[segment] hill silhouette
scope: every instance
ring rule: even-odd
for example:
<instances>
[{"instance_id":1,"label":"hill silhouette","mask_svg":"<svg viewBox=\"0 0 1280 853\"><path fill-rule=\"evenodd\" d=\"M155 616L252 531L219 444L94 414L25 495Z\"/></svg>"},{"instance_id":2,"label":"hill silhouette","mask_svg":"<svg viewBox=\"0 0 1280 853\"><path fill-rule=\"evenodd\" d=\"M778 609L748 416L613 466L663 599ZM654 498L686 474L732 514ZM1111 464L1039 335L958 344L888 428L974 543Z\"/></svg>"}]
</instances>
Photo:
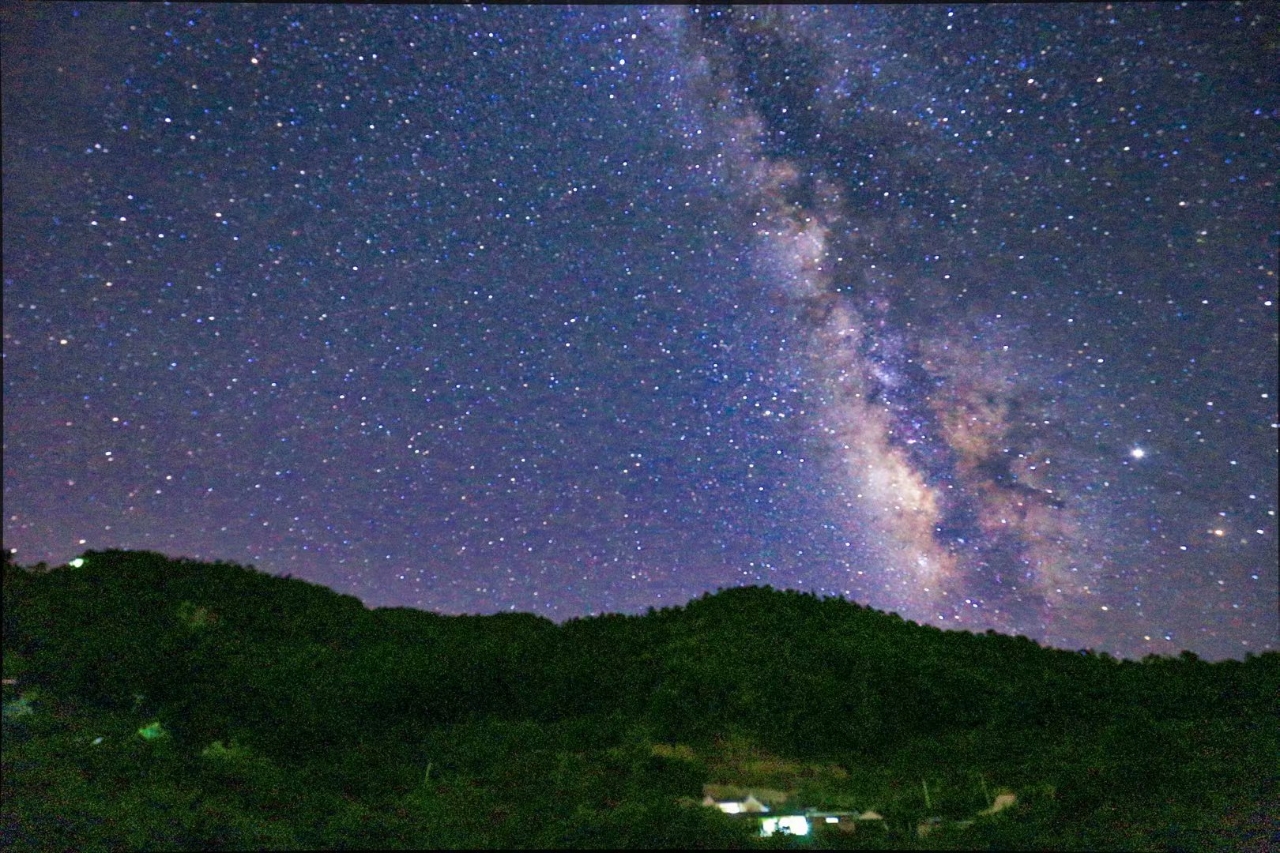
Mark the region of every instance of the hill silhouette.
<instances>
[{"instance_id":1,"label":"hill silhouette","mask_svg":"<svg viewBox=\"0 0 1280 853\"><path fill-rule=\"evenodd\" d=\"M818 847L1262 850L1275 838L1278 653L1209 664L1191 654L1136 662L1041 647L1026 638L942 631L844 601L758 587L731 589L641 616L604 615L557 624L531 615L445 616L404 608L366 609L355 597L228 563L203 563L144 552L87 552L78 566L33 571L4 560L3 846L7 849L235 849L505 847ZM779 812L875 813L884 819L796 838L760 839L756 821L699 805L705 793L752 792Z\"/></svg>"}]
</instances>

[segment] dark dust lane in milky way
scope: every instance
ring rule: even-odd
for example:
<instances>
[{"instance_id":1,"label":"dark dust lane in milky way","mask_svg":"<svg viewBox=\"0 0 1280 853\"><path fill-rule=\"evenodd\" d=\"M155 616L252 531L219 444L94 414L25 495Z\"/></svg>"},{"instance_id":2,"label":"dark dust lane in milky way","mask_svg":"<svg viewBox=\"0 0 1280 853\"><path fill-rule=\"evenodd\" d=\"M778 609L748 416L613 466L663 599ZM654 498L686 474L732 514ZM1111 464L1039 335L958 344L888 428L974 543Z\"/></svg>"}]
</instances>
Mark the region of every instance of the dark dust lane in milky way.
<instances>
[{"instance_id":1,"label":"dark dust lane in milky way","mask_svg":"<svg viewBox=\"0 0 1280 853\"><path fill-rule=\"evenodd\" d=\"M965 237L952 222L957 200L973 200L942 141L908 112L878 104L848 63L825 44L820 31L801 14L701 7L689 15L684 34L707 122L725 152L743 211L757 233L756 260L765 282L783 295L806 342L798 356L809 393L817 402L810 425L826 439L832 500L826 509L842 519L877 568L890 601L908 612L939 614L1014 630L1044 623L1082 592L1099 560L1083 531L1089 526L1047 464L1062 438L1048 415L1056 402L1039 391L1035 366L1014 363L998 337L971 334L984 318L966 316L958 301L964 277L933 281L899 268L899 255L949 248Z\"/></svg>"}]
</instances>

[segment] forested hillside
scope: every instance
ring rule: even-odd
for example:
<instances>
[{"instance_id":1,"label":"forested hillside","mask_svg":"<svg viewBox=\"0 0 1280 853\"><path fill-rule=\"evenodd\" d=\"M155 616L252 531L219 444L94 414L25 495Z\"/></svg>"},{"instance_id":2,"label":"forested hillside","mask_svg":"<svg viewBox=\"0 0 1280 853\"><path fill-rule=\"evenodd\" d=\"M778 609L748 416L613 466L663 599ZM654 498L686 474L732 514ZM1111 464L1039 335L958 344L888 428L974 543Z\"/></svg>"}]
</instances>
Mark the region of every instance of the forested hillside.
<instances>
[{"instance_id":1,"label":"forested hillside","mask_svg":"<svg viewBox=\"0 0 1280 853\"><path fill-rule=\"evenodd\" d=\"M1266 849L1276 835L1279 654L1209 664L1190 655L1131 662L1091 653L1045 649L1024 638L939 631L840 600L761 588L736 588L644 616L609 615L557 624L527 614L449 617L405 609L375 609L322 587L233 565L117 551L86 553L80 566L37 570L4 563L3 846L15 850L138 848L724 847L773 846L1211 850ZM885 820L847 832L760 840L755 822L700 805L706 785L772 792L778 809L874 810ZM984 816L998 792L1015 795L1015 806Z\"/></svg>"}]
</instances>

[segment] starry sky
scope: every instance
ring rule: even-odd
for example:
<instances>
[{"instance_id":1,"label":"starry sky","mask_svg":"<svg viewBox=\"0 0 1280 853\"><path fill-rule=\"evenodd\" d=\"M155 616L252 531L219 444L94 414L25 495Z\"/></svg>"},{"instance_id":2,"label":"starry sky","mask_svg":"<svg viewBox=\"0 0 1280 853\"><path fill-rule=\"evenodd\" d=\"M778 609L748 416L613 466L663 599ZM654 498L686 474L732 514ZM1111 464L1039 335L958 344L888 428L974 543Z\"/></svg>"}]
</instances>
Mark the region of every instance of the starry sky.
<instances>
[{"instance_id":1,"label":"starry sky","mask_svg":"<svg viewBox=\"0 0 1280 853\"><path fill-rule=\"evenodd\" d=\"M715 588L757 583L841 596L938 626L1024 634L1047 644L1134 656L1190 649L1212 659L1277 648L1276 185L1280 111L1276 7L1255 3L808 7L446 7L31 3L3 7L3 540L22 564L65 562L88 549L127 548L244 564L325 584L374 606L405 605L446 613L534 612L555 619L676 605Z\"/></svg>"}]
</instances>

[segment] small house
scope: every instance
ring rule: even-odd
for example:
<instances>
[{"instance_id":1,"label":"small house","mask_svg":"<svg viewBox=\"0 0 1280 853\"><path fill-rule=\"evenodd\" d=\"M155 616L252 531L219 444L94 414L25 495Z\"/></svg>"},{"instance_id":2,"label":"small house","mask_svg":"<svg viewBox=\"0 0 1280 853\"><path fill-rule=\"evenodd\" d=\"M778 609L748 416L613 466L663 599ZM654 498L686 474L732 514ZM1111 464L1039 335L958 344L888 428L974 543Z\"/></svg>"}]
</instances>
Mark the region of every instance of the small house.
<instances>
[{"instance_id":1,"label":"small house","mask_svg":"<svg viewBox=\"0 0 1280 853\"><path fill-rule=\"evenodd\" d=\"M815 831L830 831L851 832L855 831L860 817L857 812L843 811L822 811L810 809L805 812Z\"/></svg>"},{"instance_id":2,"label":"small house","mask_svg":"<svg viewBox=\"0 0 1280 853\"><path fill-rule=\"evenodd\" d=\"M748 794L746 798L741 800L717 800L707 793L701 805L718 808L723 812L730 815L751 813L760 814L770 812L769 807L760 802L754 795Z\"/></svg>"},{"instance_id":3,"label":"small house","mask_svg":"<svg viewBox=\"0 0 1280 853\"><path fill-rule=\"evenodd\" d=\"M761 818L760 837L771 837L776 834L784 835L803 836L809 835L811 827L808 816L801 814L790 814L765 817Z\"/></svg>"}]
</instances>

